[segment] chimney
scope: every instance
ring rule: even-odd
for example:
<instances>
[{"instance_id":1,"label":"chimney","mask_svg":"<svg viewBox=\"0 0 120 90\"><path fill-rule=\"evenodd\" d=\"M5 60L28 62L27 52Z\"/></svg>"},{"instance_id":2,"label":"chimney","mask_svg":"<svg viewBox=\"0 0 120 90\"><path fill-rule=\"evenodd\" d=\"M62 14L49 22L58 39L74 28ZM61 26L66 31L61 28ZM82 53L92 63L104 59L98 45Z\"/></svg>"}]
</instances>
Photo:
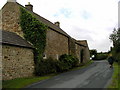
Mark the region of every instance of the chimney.
<instances>
[{"instance_id":1,"label":"chimney","mask_svg":"<svg viewBox=\"0 0 120 90\"><path fill-rule=\"evenodd\" d=\"M27 6L26 4L25 6L28 10L33 11L33 5L29 4L31 3L29 1Z\"/></svg>"},{"instance_id":2,"label":"chimney","mask_svg":"<svg viewBox=\"0 0 120 90\"><path fill-rule=\"evenodd\" d=\"M7 0L7 2L16 2L16 0Z\"/></svg>"},{"instance_id":3,"label":"chimney","mask_svg":"<svg viewBox=\"0 0 120 90\"><path fill-rule=\"evenodd\" d=\"M58 21L54 23L56 26L60 27L60 21L59 23Z\"/></svg>"}]
</instances>

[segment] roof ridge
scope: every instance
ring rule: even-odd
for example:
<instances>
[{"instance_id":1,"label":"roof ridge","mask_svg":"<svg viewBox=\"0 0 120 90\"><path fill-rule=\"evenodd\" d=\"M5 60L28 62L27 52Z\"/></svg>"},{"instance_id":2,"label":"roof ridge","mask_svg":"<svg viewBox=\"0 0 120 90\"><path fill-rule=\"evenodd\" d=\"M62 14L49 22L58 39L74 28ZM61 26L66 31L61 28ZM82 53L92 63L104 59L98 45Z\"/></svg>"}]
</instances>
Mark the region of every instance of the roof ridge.
<instances>
[{"instance_id":1,"label":"roof ridge","mask_svg":"<svg viewBox=\"0 0 120 90\"><path fill-rule=\"evenodd\" d=\"M21 6L26 10L32 14L32 15L36 17L37 21L38 20L45 24L47 23L47 25L51 28L55 30L53 31L56 31L68 37L69 37L71 36L67 34L64 30L57 26L53 23L47 19L34 12L29 10L22 5L17 2L16 3ZM42 20L40 20L40 19L41 19Z\"/></svg>"}]
</instances>

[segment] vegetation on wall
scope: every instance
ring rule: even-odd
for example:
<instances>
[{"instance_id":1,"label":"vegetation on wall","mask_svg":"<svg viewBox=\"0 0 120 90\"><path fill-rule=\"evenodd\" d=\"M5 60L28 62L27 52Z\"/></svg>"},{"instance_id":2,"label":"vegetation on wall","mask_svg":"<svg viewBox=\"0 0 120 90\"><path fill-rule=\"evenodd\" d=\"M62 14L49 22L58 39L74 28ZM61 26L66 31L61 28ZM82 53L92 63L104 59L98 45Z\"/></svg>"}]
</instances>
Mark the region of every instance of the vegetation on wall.
<instances>
[{"instance_id":1,"label":"vegetation on wall","mask_svg":"<svg viewBox=\"0 0 120 90\"><path fill-rule=\"evenodd\" d=\"M48 27L39 21L27 11L25 9L21 8L20 9L21 13L20 18L20 24L23 31L24 37L26 40L33 44L33 45L35 49L35 74L37 75L41 75L39 76L51 73L60 72L67 71L72 68L78 66L79 62L79 60L75 57L71 55L67 55L65 54L61 56L60 56L59 60L54 60L51 58L50 58L43 60L42 55L43 55L46 43L46 31L48 28Z\"/></svg>"},{"instance_id":2,"label":"vegetation on wall","mask_svg":"<svg viewBox=\"0 0 120 90\"><path fill-rule=\"evenodd\" d=\"M43 55L46 43L46 34L47 26L39 21L26 10L25 9L21 7L20 9L21 13L20 18L20 23L24 36L25 39L31 43L32 43L35 49L35 53L36 57L35 57L37 61L36 60L37 64L39 60L40 61L42 59L42 55Z\"/></svg>"},{"instance_id":3,"label":"vegetation on wall","mask_svg":"<svg viewBox=\"0 0 120 90\"><path fill-rule=\"evenodd\" d=\"M46 25L39 21L26 10L25 9L21 7L20 10L21 14L20 15L20 24L23 32L24 38L32 44L33 44L34 48L35 48L34 53L35 69L35 74L37 75L41 72L39 71L38 71L40 67L39 65L43 64L42 63L42 59L46 44L46 31L48 28Z\"/></svg>"}]
</instances>

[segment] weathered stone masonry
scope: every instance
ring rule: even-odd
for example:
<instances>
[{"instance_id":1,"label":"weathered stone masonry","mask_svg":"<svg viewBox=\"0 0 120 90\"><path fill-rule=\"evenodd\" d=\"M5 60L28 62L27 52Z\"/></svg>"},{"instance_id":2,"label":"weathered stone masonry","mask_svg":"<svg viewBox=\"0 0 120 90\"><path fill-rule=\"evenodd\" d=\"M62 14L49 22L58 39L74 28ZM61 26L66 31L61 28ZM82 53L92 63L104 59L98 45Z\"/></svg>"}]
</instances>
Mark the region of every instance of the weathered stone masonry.
<instances>
[{"instance_id":1,"label":"weathered stone masonry","mask_svg":"<svg viewBox=\"0 0 120 90\"><path fill-rule=\"evenodd\" d=\"M19 11L20 6L17 5L19 4L12 2L7 2L2 9L2 26L1 30L4 30L17 33L18 35L23 36L23 33L20 26L20 22L19 24L20 20L19 16L20 14L20 9Z\"/></svg>"},{"instance_id":2,"label":"weathered stone masonry","mask_svg":"<svg viewBox=\"0 0 120 90\"><path fill-rule=\"evenodd\" d=\"M30 44L15 33L2 30L3 31L0 30L1 33L2 31L2 38L0 36L0 47L2 44L2 78L3 80L7 80L16 78L25 77L33 76L34 70L34 55L33 51L34 49L31 44Z\"/></svg>"},{"instance_id":3,"label":"weathered stone masonry","mask_svg":"<svg viewBox=\"0 0 120 90\"><path fill-rule=\"evenodd\" d=\"M47 58L51 57L55 59L58 59L59 56L66 53L67 55L68 53L68 38L67 37L56 32L52 30L47 30L47 37L46 46L45 53Z\"/></svg>"},{"instance_id":4,"label":"weathered stone masonry","mask_svg":"<svg viewBox=\"0 0 120 90\"><path fill-rule=\"evenodd\" d=\"M2 45L2 67L3 65L2 69L3 68L2 72L2 76L3 80L7 80L16 78L25 77L33 76L34 68L34 60L33 62L34 58L33 51L32 49L20 47L7 45Z\"/></svg>"},{"instance_id":5,"label":"weathered stone masonry","mask_svg":"<svg viewBox=\"0 0 120 90\"><path fill-rule=\"evenodd\" d=\"M0 29L4 31L6 31L13 32L22 37L22 38L17 41L20 41L16 43L16 41L13 43L12 44L12 46L8 44L3 44L3 48L2 46L3 52L3 59L2 57L3 65L3 80L13 79L16 78L21 77L25 77L32 76L34 71L34 61L33 48L29 47L29 45L25 44L23 44L28 42L24 40L23 42L25 43L22 44L20 43L23 38L23 33L20 24L20 7L24 8L25 9L34 16L38 20L44 24L46 24L47 25L49 29L47 30L46 45L44 55L45 53L46 58L53 57L51 58L58 59L60 55L65 54L71 54L75 56L79 59L80 62L85 63L89 61L89 49L87 43L87 41L78 41L72 38L65 32L60 28L60 23L58 22L54 24L46 19L33 12L33 7L31 4L27 5L26 4L26 8L16 2L7 2L3 7L1 11L2 11L2 22L0 22ZM12 41L11 38L12 36L9 37L5 39L7 40L11 40ZM83 49L83 55L81 58L81 52ZM26 45L27 47L22 46L21 48L21 45ZM15 37L13 40L16 39ZM83 60L80 59L84 58L83 59ZM17 47L16 45L17 43Z\"/></svg>"}]
</instances>

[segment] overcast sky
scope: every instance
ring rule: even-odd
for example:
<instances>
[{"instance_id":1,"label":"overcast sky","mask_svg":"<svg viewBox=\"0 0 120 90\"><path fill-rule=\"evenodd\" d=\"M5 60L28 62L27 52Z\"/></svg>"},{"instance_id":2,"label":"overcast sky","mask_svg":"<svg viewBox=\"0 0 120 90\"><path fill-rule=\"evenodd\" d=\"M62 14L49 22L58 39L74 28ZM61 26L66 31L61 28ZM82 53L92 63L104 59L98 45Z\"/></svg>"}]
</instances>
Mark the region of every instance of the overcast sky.
<instances>
[{"instance_id":1,"label":"overcast sky","mask_svg":"<svg viewBox=\"0 0 120 90\"><path fill-rule=\"evenodd\" d=\"M113 29L118 27L118 1L120 0L17 0L17 2L24 6L26 4L29 2L33 5L33 11L45 18L54 23L54 22L59 21L60 23L60 27L72 37L78 40L87 40L88 44L90 49L95 49L99 52L100 52L108 51L111 45L112 47L112 42L110 42L109 37L110 34L112 33ZM0 8L4 7L3 6L7 1L8 0L1 0L0 3Z\"/></svg>"}]
</instances>

